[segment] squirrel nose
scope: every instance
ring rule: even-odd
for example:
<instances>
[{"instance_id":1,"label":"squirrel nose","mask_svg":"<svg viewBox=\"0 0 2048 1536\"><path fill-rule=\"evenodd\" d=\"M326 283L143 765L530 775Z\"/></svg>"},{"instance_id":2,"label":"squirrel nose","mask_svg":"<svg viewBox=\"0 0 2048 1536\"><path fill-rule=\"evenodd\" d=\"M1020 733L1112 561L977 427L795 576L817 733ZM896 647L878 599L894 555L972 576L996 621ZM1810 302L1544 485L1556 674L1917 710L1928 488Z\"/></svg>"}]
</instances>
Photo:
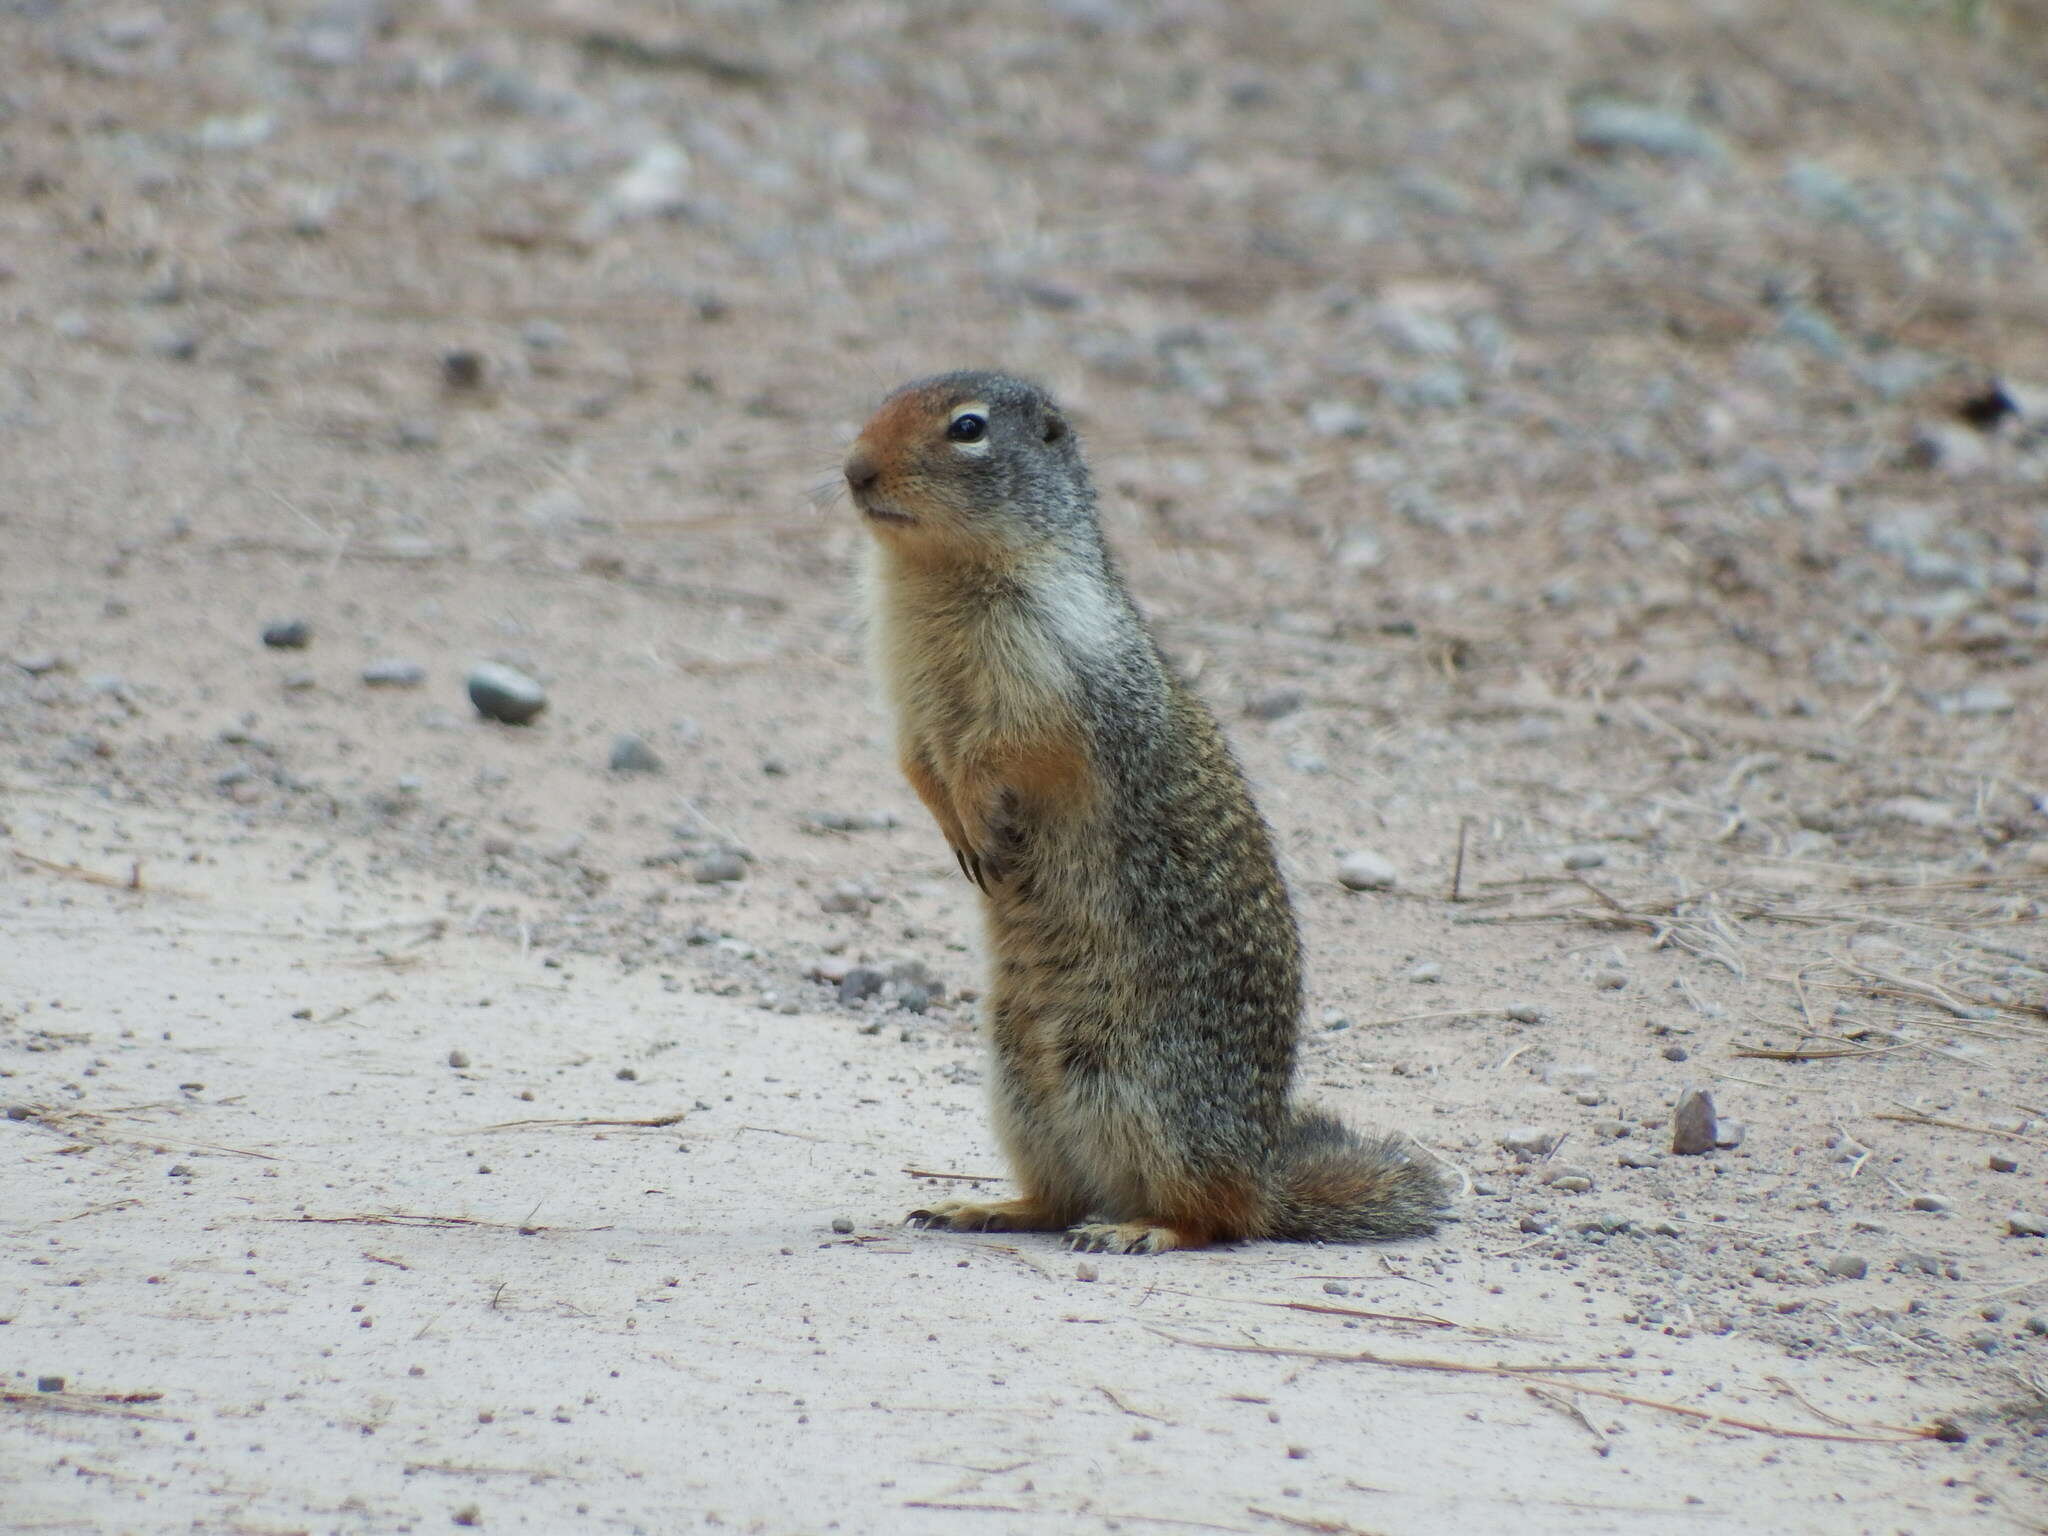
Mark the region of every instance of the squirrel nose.
<instances>
[{"instance_id":1,"label":"squirrel nose","mask_svg":"<svg viewBox=\"0 0 2048 1536\"><path fill-rule=\"evenodd\" d=\"M866 493L872 490L880 478L880 469L874 459L863 449L856 448L847 459L845 466L845 476L850 489L857 495Z\"/></svg>"}]
</instances>

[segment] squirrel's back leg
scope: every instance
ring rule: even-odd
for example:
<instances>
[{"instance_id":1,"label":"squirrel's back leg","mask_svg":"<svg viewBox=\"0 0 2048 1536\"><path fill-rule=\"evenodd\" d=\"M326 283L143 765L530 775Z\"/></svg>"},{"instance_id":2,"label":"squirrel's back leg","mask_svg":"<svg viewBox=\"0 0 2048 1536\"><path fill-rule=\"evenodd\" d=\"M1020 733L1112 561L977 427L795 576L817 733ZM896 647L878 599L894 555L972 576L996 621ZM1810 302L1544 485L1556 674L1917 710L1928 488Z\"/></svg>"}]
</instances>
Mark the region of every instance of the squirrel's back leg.
<instances>
[{"instance_id":1,"label":"squirrel's back leg","mask_svg":"<svg viewBox=\"0 0 2048 1536\"><path fill-rule=\"evenodd\" d=\"M1194 1249L1265 1234L1266 1202L1254 1178L1238 1171L1204 1175L1189 1174L1154 1182L1145 1215L1121 1221L1089 1223L1071 1228L1067 1246L1078 1251L1153 1254L1180 1249Z\"/></svg>"},{"instance_id":2,"label":"squirrel's back leg","mask_svg":"<svg viewBox=\"0 0 2048 1536\"><path fill-rule=\"evenodd\" d=\"M992 1095L993 1123L1021 1193L1015 1199L997 1202L950 1200L910 1213L907 1219L916 1226L964 1231L1063 1230L1088 1214L1089 1194L1063 1151L1061 1139L1036 1086L1009 1073L1005 1059L998 1058Z\"/></svg>"}]
</instances>

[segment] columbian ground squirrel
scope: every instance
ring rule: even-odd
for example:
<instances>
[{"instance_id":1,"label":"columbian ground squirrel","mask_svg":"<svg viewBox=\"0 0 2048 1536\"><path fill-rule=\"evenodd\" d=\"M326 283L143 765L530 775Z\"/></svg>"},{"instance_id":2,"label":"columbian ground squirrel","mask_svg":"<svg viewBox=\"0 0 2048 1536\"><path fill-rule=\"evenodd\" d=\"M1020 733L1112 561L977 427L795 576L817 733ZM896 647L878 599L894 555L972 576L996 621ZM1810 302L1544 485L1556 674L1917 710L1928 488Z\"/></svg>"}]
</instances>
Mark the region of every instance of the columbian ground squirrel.
<instances>
[{"instance_id":1,"label":"columbian ground squirrel","mask_svg":"<svg viewBox=\"0 0 2048 1536\"><path fill-rule=\"evenodd\" d=\"M873 534L872 603L877 665L896 712L901 766L982 897L992 973L984 1006L993 1055L992 1116L1020 1189L1008 1202L947 1201L911 1214L917 1225L962 1230L1066 1230L1073 1248L1149 1254L1244 1238L1335 1240L1402 1237L1431 1231L1448 1195L1442 1174L1395 1139L1362 1137L1328 1114L1295 1105L1290 1092L1303 995L1298 928L1268 833L1212 714L1163 660L1100 533L1088 471L1069 423L1042 389L1003 374L959 372L910 384L887 399L844 462L853 499Z\"/></svg>"}]
</instances>

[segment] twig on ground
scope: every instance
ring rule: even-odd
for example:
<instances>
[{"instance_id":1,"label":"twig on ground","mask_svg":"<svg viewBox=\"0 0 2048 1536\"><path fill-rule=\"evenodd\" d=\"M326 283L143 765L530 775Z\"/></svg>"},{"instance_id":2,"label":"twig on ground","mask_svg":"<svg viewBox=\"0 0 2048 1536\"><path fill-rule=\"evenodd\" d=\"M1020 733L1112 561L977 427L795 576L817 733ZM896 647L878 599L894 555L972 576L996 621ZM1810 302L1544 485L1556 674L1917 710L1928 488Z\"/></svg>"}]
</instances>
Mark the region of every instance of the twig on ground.
<instances>
[{"instance_id":1,"label":"twig on ground","mask_svg":"<svg viewBox=\"0 0 2048 1536\"><path fill-rule=\"evenodd\" d=\"M49 872L107 888L139 892L143 890L140 861L133 861L127 876L110 875L72 864L46 859L29 853L17 846L10 845L10 850L16 858L33 867Z\"/></svg>"},{"instance_id":2,"label":"twig on ground","mask_svg":"<svg viewBox=\"0 0 2048 1536\"><path fill-rule=\"evenodd\" d=\"M1113 1390L1106 1386L1099 1385L1094 1389L1101 1394L1124 1414L1162 1424L1173 1425L1174 1421L1133 1408L1122 1400Z\"/></svg>"},{"instance_id":3,"label":"twig on ground","mask_svg":"<svg viewBox=\"0 0 2048 1536\"><path fill-rule=\"evenodd\" d=\"M1460 816L1457 841L1449 900L1454 903L1462 900L1462 877L1465 864L1468 838L1471 820L1470 816Z\"/></svg>"},{"instance_id":4,"label":"twig on ground","mask_svg":"<svg viewBox=\"0 0 2048 1536\"><path fill-rule=\"evenodd\" d=\"M935 1171L906 1166L902 1168L901 1172L912 1177L975 1183L1000 1181L1008 1176L1002 1175L979 1175L951 1172Z\"/></svg>"},{"instance_id":5,"label":"twig on ground","mask_svg":"<svg viewBox=\"0 0 2048 1536\"><path fill-rule=\"evenodd\" d=\"M1290 1515L1253 1506L1247 1506L1247 1513L1295 1528L1317 1533L1321 1536L1383 1536L1383 1534L1340 1522L1321 1520Z\"/></svg>"},{"instance_id":6,"label":"twig on ground","mask_svg":"<svg viewBox=\"0 0 2048 1536\"><path fill-rule=\"evenodd\" d=\"M1610 1455L1612 1448L1604 1433L1594 1424L1575 1400L1565 1394L1535 1385L1526 1385L1525 1390L1534 1398L1556 1408L1577 1420L1593 1438L1597 1452L1602 1456Z\"/></svg>"}]
</instances>

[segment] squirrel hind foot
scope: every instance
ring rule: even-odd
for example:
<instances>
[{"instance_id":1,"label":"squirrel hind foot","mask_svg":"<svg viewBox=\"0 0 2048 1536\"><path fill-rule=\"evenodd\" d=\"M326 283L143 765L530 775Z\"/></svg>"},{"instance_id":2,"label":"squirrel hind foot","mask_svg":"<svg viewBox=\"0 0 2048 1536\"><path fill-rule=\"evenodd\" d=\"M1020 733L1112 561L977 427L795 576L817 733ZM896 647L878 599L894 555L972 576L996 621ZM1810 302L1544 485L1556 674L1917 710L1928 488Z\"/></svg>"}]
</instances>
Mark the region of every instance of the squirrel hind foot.
<instances>
[{"instance_id":1,"label":"squirrel hind foot","mask_svg":"<svg viewBox=\"0 0 2048 1536\"><path fill-rule=\"evenodd\" d=\"M906 1217L908 1224L921 1229L978 1232L1056 1230L1066 1226L1068 1217L1037 1201L1028 1199L988 1203L953 1200L940 1202L931 1207L910 1211Z\"/></svg>"},{"instance_id":2,"label":"squirrel hind foot","mask_svg":"<svg viewBox=\"0 0 2048 1536\"><path fill-rule=\"evenodd\" d=\"M1069 1228L1064 1245L1072 1251L1132 1254L1157 1254L1176 1250L1206 1247L1209 1241L1207 1234L1188 1228L1138 1221L1119 1223L1088 1223Z\"/></svg>"}]
</instances>

